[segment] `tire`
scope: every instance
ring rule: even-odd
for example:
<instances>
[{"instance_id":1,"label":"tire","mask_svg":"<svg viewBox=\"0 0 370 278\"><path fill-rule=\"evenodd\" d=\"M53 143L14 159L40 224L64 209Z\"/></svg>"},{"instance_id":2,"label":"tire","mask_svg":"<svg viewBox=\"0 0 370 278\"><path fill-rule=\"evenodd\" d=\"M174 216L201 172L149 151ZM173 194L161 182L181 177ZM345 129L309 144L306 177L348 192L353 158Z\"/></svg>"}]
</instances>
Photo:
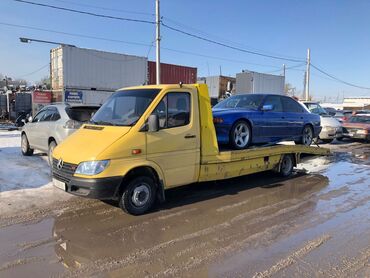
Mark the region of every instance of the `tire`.
<instances>
[{"instance_id":1,"label":"tire","mask_svg":"<svg viewBox=\"0 0 370 278\"><path fill-rule=\"evenodd\" d=\"M321 139L324 143L328 144L332 143L334 139Z\"/></svg>"},{"instance_id":2,"label":"tire","mask_svg":"<svg viewBox=\"0 0 370 278\"><path fill-rule=\"evenodd\" d=\"M25 133L24 132L21 136L21 150L23 155L25 156L29 156L33 155L34 151L34 150L30 148L29 142L27 137Z\"/></svg>"},{"instance_id":3,"label":"tire","mask_svg":"<svg viewBox=\"0 0 370 278\"><path fill-rule=\"evenodd\" d=\"M151 208L154 203L156 196L156 188L155 183L153 179L149 177L144 176L142 177L138 177L133 179L129 182L120 199L119 203L119 207L124 211L129 214L134 215L141 215L147 212Z\"/></svg>"},{"instance_id":4,"label":"tire","mask_svg":"<svg viewBox=\"0 0 370 278\"><path fill-rule=\"evenodd\" d=\"M230 130L229 141L232 148L235 149L239 150L247 148L250 144L252 136L251 127L246 121L240 120L236 122L235 122Z\"/></svg>"},{"instance_id":5,"label":"tire","mask_svg":"<svg viewBox=\"0 0 370 278\"><path fill-rule=\"evenodd\" d=\"M310 146L312 144L313 140L313 130L311 126L307 125L303 127L302 136L300 140L294 142L297 144L305 145L306 146Z\"/></svg>"},{"instance_id":6,"label":"tire","mask_svg":"<svg viewBox=\"0 0 370 278\"><path fill-rule=\"evenodd\" d=\"M293 155L287 154L285 155L284 155L280 163L279 171L279 175L283 177L287 177L291 175L293 173L294 163Z\"/></svg>"},{"instance_id":7,"label":"tire","mask_svg":"<svg viewBox=\"0 0 370 278\"><path fill-rule=\"evenodd\" d=\"M54 150L57 145L58 144L54 141L52 141L49 143L48 154L48 159L49 165L52 169L52 155Z\"/></svg>"}]
</instances>

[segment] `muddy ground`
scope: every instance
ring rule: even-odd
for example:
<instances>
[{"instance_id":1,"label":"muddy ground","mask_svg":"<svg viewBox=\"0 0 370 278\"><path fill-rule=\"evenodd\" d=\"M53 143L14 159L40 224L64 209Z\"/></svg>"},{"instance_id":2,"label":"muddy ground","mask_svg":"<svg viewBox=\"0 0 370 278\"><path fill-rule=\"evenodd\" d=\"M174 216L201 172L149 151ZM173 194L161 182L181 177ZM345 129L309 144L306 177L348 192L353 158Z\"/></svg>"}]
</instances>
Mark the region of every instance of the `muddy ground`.
<instances>
[{"instance_id":1,"label":"muddy ground","mask_svg":"<svg viewBox=\"0 0 370 278\"><path fill-rule=\"evenodd\" d=\"M103 277L300 277L370 277L370 145L358 143L343 143L329 146L335 152L331 157L316 159L314 163L302 164L292 177L283 180L272 173L264 173L220 182L195 184L168 191L166 202L147 215L136 217L125 214L113 204L73 197L10 213L0 214L0 277L84 277L88 276ZM304 168L311 168L309 174Z\"/></svg>"}]
</instances>

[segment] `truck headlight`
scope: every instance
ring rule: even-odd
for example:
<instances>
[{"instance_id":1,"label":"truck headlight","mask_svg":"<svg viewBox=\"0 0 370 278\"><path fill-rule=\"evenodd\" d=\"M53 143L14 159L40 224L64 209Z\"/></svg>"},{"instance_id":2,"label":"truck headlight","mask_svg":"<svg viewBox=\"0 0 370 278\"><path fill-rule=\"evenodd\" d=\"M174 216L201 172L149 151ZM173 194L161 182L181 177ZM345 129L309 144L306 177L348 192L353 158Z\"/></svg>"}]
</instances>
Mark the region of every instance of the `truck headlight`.
<instances>
[{"instance_id":1,"label":"truck headlight","mask_svg":"<svg viewBox=\"0 0 370 278\"><path fill-rule=\"evenodd\" d=\"M98 161L91 161L81 162L78 166L75 172L76 174L89 175L96 175L102 172L107 168L109 164L109 160L102 160Z\"/></svg>"}]
</instances>

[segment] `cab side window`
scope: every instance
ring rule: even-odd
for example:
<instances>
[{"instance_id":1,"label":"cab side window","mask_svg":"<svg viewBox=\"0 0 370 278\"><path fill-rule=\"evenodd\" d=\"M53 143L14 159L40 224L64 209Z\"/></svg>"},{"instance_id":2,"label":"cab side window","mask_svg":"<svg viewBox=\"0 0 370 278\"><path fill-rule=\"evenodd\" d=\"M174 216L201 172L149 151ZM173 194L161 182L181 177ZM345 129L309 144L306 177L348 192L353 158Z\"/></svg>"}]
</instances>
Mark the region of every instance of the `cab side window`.
<instances>
[{"instance_id":1,"label":"cab side window","mask_svg":"<svg viewBox=\"0 0 370 278\"><path fill-rule=\"evenodd\" d=\"M167 122L168 120L167 126L168 128L181 126L188 125L190 121L190 94L186 93L169 93L167 96L168 103Z\"/></svg>"},{"instance_id":2,"label":"cab side window","mask_svg":"<svg viewBox=\"0 0 370 278\"><path fill-rule=\"evenodd\" d=\"M159 117L160 128L162 129L167 128L171 128L188 125L190 122L190 93L168 93L157 106L154 110L152 114L157 114Z\"/></svg>"}]
</instances>

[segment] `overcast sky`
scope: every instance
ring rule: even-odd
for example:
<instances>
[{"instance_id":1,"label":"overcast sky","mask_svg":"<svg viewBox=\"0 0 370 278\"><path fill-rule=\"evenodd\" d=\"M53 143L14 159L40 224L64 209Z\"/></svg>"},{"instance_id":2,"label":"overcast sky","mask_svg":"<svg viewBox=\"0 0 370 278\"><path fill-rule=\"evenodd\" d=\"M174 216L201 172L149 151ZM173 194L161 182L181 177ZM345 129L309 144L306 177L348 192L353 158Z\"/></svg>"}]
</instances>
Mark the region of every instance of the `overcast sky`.
<instances>
[{"instance_id":1,"label":"overcast sky","mask_svg":"<svg viewBox=\"0 0 370 278\"><path fill-rule=\"evenodd\" d=\"M369 71L370 61L370 16L370 1L322 0L301 1L297 0L268 1L258 0L231 0L227 1L215 0L161 0L161 11L164 23L187 32L232 46L255 52L297 60L305 60L307 48L311 48L312 63L329 73L345 81L365 87L370 87ZM14 78L23 78L33 82L48 74L49 52L52 45L38 43L24 44L19 42L20 36L73 44L80 47L144 56L155 59L155 48L147 46L155 40L155 26L151 24L122 21L79 14L21 3L11 0L0 0L0 73L6 74ZM198 68L198 76L218 75L221 69L222 74L234 76L243 69L281 74L283 62L288 67L296 67L287 71L287 81L299 90L303 90L303 77L305 67L302 62L287 61L258 56L230 49L199 40L162 27L162 62L186 65ZM31 0L30 1L120 17L154 21L155 0ZM370 95L370 90L358 89L330 79L312 68L311 90L316 98L350 96ZM122 41L118 42L94 39L4 25L4 23L39 28L68 33L99 37ZM129 44L138 43L145 45Z\"/></svg>"}]
</instances>

